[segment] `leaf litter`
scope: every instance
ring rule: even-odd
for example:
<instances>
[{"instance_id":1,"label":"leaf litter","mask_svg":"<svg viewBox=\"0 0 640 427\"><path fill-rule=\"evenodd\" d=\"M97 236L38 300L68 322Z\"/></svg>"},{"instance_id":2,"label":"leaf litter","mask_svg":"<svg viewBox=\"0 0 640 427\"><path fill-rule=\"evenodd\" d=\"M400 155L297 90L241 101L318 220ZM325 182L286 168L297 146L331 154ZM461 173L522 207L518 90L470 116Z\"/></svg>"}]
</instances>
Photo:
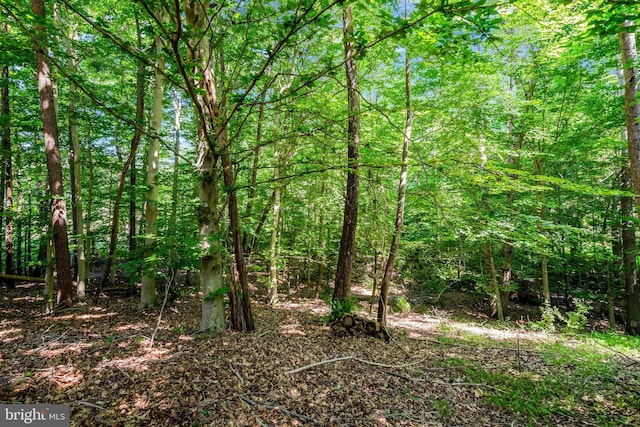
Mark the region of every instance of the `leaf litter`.
<instances>
[{"instance_id":1,"label":"leaf litter","mask_svg":"<svg viewBox=\"0 0 640 427\"><path fill-rule=\"evenodd\" d=\"M508 397L511 391L473 377L469 372L479 368L493 374L539 376L539 380L571 374L567 366L554 366L532 342L541 338L531 332L507 330L518 335L518 341L489 338L476 342L443 313L397 315L389 313L391 342L371 337L335 337L320 318L328 311L325 303L310 299L285 301L272 308L255 298L256 333L249 334L227 331L216 336L193 333L189 328L199 323L200 301L197 294L173 303L158 322L158 311L139 311L136 299L110 299L99 306L83 305L49 316L40 316L40 302L23 298L24 288L6 292L0 303L0 401L4 403L71 403L71 426L459 426L604 425L601 420L640 420L640 407L621 408L610 403L613 393L637 393L639 363L631 364L627 360L629 376L620 380L626 387L604 387L602 396L586 396L573 412L552 411L542 417L505 409L487 397L494 396ZM594 377L584 381L600 381Z\"/></svg>"}]
</instances>

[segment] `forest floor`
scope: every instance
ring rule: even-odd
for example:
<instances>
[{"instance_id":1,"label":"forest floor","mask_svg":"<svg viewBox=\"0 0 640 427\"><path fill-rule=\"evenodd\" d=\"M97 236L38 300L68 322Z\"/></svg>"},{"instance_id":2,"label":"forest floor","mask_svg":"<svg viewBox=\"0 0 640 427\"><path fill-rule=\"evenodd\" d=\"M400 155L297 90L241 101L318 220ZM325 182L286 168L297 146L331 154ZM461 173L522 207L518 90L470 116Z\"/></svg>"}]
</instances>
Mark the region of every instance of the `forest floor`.
<instances>
[{"instance_id":1,"label":"forest floor","mask_svg":"<svg viewBox=\"0 0 640 427\"><path fill-rule=\"evenodd\" d=\"M322 321L329 310L325 302L293 294L273 308L266 305L256 296L254 305L257 328L254 333L225 332L215 336L194 334L200 318L200 300L196 293L167 305L159 322L160 310L139 311L136 298L104 298L98 306L83 304L51 316L42 315L41 287L25 283L14 290L2 292L0 300L0 403L70 403L72 426L305 426L545 426L640 425L640 343L631 340L628 347L608 346L606 338L574 337L535 332L516 322L495 322L481 317L473 307L428 308L421 313L388 314L390 341L364 336L337 338ZM359 309L367 317L369 304L362 300Z\"/></svg>"}]
</instances>

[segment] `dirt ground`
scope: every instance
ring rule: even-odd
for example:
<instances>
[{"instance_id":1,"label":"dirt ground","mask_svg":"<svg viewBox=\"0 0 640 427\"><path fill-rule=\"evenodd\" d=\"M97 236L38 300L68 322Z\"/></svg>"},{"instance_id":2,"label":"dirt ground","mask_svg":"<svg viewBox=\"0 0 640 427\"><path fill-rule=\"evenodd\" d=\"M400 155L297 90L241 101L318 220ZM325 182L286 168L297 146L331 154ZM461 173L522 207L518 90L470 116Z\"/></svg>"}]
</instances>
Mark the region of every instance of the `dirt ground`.
<instances>
[{"instance_id":1,"label":"dirt ground","mask_svg":"<svg viewBox=\"0 0 640 427\"><path fill-rule=\"evenodd\" d=\"M71 426L288 426L309 425L332 426L455 426L596 425L589 411L535 421L492 405L484 398L488 385L471 381L465 374L466 361L506 372L519 369L547 369L550 376L557 367L543 366L535 352L526 352L527 340L550 339L518 328L485 328L487 319L456 320L450 311L433 306L422 313L389 314L390 342L370 337L335 337L321 319L329 307L319 300L292 297L274 307L266 306L258 296L254 301L257 330L250 334L227 331L214 337L195 334L200 314L200 299L196 293L168 305L163 310L139 311L136 298L104 298L97 307L87 303L52 315L41 315L40 286L26 283L13 290L0 293L0 403L71 403ZM480 349L466 340L473 333L497 344ZM367 316L369 304L363 300L359 309Z\"/></svg>"}]
</instances>

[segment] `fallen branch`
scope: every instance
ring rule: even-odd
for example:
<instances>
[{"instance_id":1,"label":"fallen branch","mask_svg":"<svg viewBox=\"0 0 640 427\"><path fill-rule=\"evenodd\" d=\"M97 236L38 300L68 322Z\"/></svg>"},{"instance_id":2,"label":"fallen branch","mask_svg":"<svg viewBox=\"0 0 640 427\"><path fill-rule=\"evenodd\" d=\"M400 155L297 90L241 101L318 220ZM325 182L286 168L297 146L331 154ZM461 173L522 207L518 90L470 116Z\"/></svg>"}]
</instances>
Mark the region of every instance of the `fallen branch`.
<instances>
[{"instance_id":1,"label":"fallen branch","mask_svg":"<svg viewBox=\"0 0 640 427\"><path fill-rule=\"evenodd\" d=\"M336 358L334 359L330 359L318 362L308 365L292 370L286 372L286 374L293 374L319 366L326 364L335 363L341 361L349 360L353 360L355 356L345 356L343 357Z\"/></svg>"},{"instance_id":2,"label":"fallen branch","mask_svg":"<svg viewBox=\"0 0 640 427\"><path fill-rule=\"evenodd\" d=\"M404 364L396 365L385 364L367 360L358 358L354 356L345 356L340 358L329 359L318 362L300 367L286 372L286 374L293 374L297 373L320 366L325 364L334 363L347 360L353 360L365 364L380 367L386 368L395 369L403 368L413 366L422 363L429 357L427 356L417 361Z\"/></svg>"},{"instance_id":3,"label":"fallen branch","mask_svg":"<svg viewBox=\"0 0 640 427\"><path fill-rule=\"evenodd\" d=\"M304 420L313 423L317 423L316 420L310 417L290 411L286 410L286 409L266 404L258 403L242 395L239 395L238 398L251 406L259 406L264 408L268 410L275 410L290 416Z\"/></svg>"},{"instance_id":4,"label":"fallen branch","mask_svg":"<svg viewBox=\"0 0 640 427\"><path fill-rule=\"evenodd\" d=\"M79 400L75 402L79 405L82 405L94 408L103 410L107 410L107 409L101 406L94 404L90 402L87 402L83 400Z\"/></svg>"},{"instance_id":5,"label":"fallen branch","mask_svg":"<svg viewBox=\"0 0 640 427\"><path fill-rule=\"evenodd\" d=\"M45 283L45 278L16 275L8 274L0 274L0 279L19 281L36 282L41 283Z\"/></svg>"},{"instance_id":6,"label":"fallen branch","mask_svg":"<svg viewBox=\"0 0 640 427\"><path fill-rule=\"evenodd\" d=\"M151 349L153 348L155 337L157 333L161 323L163 312L167 303L168 299L169 293L170 288L173 281L175 272L173 270L171 276L165 287L165 293L160 311L157 322L156 326L152 334L148 348Z\"/></svg>"}]
</instances>

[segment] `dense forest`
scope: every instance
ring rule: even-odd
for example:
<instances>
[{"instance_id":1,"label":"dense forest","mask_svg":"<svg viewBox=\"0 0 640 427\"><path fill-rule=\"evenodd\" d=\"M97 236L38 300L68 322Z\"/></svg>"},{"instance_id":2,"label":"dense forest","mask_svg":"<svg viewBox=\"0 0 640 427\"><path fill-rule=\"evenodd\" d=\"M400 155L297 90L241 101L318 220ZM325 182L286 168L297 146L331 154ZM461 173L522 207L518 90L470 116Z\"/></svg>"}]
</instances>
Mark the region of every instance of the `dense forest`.
<instances>
[{"instance_id":1,"label":"dense forest","mask_svg":"<svg viewBox=\"0 0 640 427\"><path fill-rule=\"evenodd\" d=\"M511 298L569 310L588 306L634 335L640 333L639 297L636 268L636 220L633 191L640 192L639 110L634 100L637 87L634 2L485 1L353 2L310 1L211 3L193 1L61 2L2 2L2 107L3 277L10 288L18 276L45 278L47 307L71 306L74 300L95 299L118 284L117 272L134 292L139 285L141 307L157 306L160 287L202 286L202 329L225 329L229 317L233 329L253 330L249 273L260 273L254 286L267 288L271 304L276 303L283 284L303 280L318 296L331 286L335 311L345 304L354 275L379 287L379 318L382 322L391 282L414 282L428 295L455 287L493 299L493 315L507 319Z\"/></svg>"},{"instance_id":2,"label":"dense forest","mask_svg":"<svg viewBox=\"0 0 640 427\"><path fill-rule=\"evenodd\" d=\"M220 419L238 425L633 425L640 419L639 352L637 341L624 341L635 353L615 349L615 360L604 362L591 347L521 349L523 332L609 333L607 340L635 339L640 333L637 235L640 213L640 111L636 38L640 1L605 0L219 0L0 0L1 190L0 298L0 362L15 360L0 370L0 403L71 402L75 425L203 425ZM463 315L497 326L514 347L489 346L475 352L442 310L453 301ZM435 328L443 335L410 341L423 327ZM153 378L142 366L154 365L163 374ZM136 357L117 359L119 353L131 351ZM363 402L354 402L354 390L361 390Z\"/></svg>"}]
</instances>

